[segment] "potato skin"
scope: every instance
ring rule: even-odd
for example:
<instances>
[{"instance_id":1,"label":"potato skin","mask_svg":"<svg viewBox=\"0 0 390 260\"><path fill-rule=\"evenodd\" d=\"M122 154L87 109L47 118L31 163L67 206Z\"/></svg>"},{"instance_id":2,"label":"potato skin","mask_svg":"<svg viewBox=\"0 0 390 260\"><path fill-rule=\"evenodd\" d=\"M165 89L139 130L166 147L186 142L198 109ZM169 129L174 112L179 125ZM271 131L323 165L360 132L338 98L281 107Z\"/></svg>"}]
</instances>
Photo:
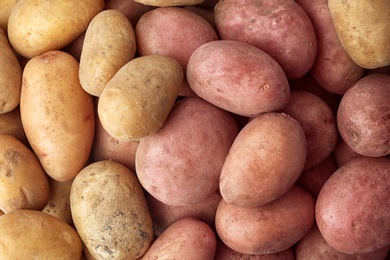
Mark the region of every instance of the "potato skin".
<instances>
[{"instance_id":1,"label":"potato skin","mask_svg":"<svg viewBox=\"0 0 390 260\"><path fill-rule=\"evenodd\" d=\"M71 211L75 227L81 238L91 255L97 259L136 259L142 256L150 246L153 238L153 226L149 211L143 191L134 173L121 164L108 160L104 160L90 164L80 171L80 172L73 181L70 194Z\"/></svg>"},{"instance_id":2,"label":"potato skin","mask_svg":"<svg viewBox=\"0 0 390 260\"><path fill-rule=\"evenodd\" d=\"M265 112L277 111L287 104L289 97L290 91L287 79L285 73L277 62L267 54L261 50L249 44L237 41L225 40L207 42L195 50L190 59L187 68L186 74L188 82L193 91L200 97L213 104L227 111L240 115L253 117Z\"/></svg>"},{"instance_id":3,"label":"potato skin","mask_svg":"<svg viewBox=\"0 0 390 260\"><path fill-rule=\"evenodd\" d=\"M363 78L353 85L342 97L337 114L337 124L340 135L350 148L361 155L372 157L380 157L390 154L390 88L390 76L382 74L372 74Z\"/></svg>"},{"instance_id":4,"label":"potato skin","mask_svg":"<svg viewBox=\"0 0 390 260\"><path fill-rule=\"evenodd\" d=\"M27 138L25 134L21 120L20 109L20 107L18 107L8 113L0 114L0 133L3 134L8 134L16 138L23 143L23 144L28 145Z\"/></svg>"},{"instance_id":5,"label":"potato skin","mask_svg":"<svg viewBox=\"0 0 390 260\"><path fill-rule=\"evenodd\" d=\"M104 8L104 0L82 0L84 1L72 0L68 1L54 0L49 2L38 0L20 0L15 4L10 14L8 22L8 32L9 40L17 52L23 56L29 58L40 55L48 51L61 49L72 41L85 30L94 16Z\"/></svg>"},{"instance_id":6,"label":"potato skin","mask_svg":"<svg viewBox=\"0 0 390 260\"><path fill-rule=\"evenodd\" d=\"M225 201L236 206L249 207L257 207L273 201L290 189L301 173L306 159L306 142L304 133L302 128L296 120L285 114L273 112L271 113L265 113L253 119L248 123L241 130L235 139L224 162L221 172L220 181L220 191Z\"/></svg>"},{"instance_id":7,"label":"potato skin","mask_svg":"<svg viewBox=\"0 0 390 260\"><path fill-rule=\"evenodd\" d=\"M153 6L158 7L162 7L181 6L194 5L202 3L205 0L134 0L134 2L141 3L141 4Z\"/></svg>"},{"instance_id":8,"label":"potato skin","mask_svg":"<svg viewBox=\"0 0 390 260\"><path fill-rule=\"evenodd\" d=\"M316 222L321 233L328 244L337 250L349 254L361 254L377 250L390 244L390 227L389 223L390 207L388 202L390 199L390 158L384 157L379 158L365 157L352 159L343 165L330 177L321 190L318 196L316 204Z\"/></svg>"},{"instance_id":9,"label":"potato skin","mask_svg":"<svg viewBox=\"0 0 390 260\"><path fill-rule=\"evenodd\" d=\"M5 214L0 217L0 228L1 232L0 241L0 250L2 259L58 259L71 260L80 259L82 254L82 243L79 236L73 227L70 226L61 220L55 217L40 211L32 210L18 210Z\"/></svg>"},{"instance_id":10,"label":"potato skin","mask_svg":"<svg viewBox=\"0 0 390 260\"><path fill-rule=\"evenodd\" d=\"M223 242L235 251L247 254L270 254L282 251L288 249L302 238L310 229L314 222L314 200L306 191L296 186L292 186L287 192L277 199L269 203L259 207L238 207L231 204L222 199L217 209L216 216L216 227L217 233Z\"/></svg>"},{"instance_id":11,"label":"potato skin","mask_svg":"<svg viewBox=\"0 0 390 260\"><path fill-rule=\"evenodd\" d=\"M34 153L22 143L14 137L6 134L0 134L0 210L6 213L19 209L27 209L42 210L46 205L49 199L50 191L48 178Z\"/></svg>"},{"instance_id":12,"label":"potato skin","mask_svg":"<svg viewBox=\"0 0 390 260\"><path fill-rule=\"evenodd\" d=\"M141 260L166 259L181 259L196 260L200 259L209 260L213 260L214 258L216 247L216 236L210 227L205 223L199 220L192 218L185 218L178 220L172 224L156 239Z\"/></svg>"},{"instance_id":13,"label":"potato skin","mask_svg":"<svg viewBox=\"0 0 390 260\"><path fill-rule=\"evenodd\" d=\"M58 181L67 181L73 179L76 175L85 165L88 159L92 144L94 131L94 111L92 97L82 89L78 77L78 63L71 55L61 51L50 51L44 54L37 56L29 60L24 69L20 106L21 117L23 126L30 145L40 161L44 169L49 176Z\"/></svg>"}]
</instances>

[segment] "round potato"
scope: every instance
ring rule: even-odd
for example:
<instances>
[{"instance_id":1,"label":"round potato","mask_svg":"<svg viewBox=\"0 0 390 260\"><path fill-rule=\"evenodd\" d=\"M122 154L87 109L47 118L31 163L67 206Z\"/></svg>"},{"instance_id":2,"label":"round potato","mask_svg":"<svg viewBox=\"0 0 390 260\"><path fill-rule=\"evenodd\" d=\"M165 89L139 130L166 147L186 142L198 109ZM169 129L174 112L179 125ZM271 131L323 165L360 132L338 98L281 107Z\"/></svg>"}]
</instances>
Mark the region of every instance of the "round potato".
<instances>
[{"instance_id":1,"label":"round potato","mask_svg":"<svg viewBox=\"0 0 390 260\"><path fill-rule=\"evenodd\" d=\"M221 171L220 180L220 191L225 201L236 206L249 207L257 207L263 205L272 201L283 195L291 187L301 174L306 158L306 142L303 130L299 123L294 119L286 114L278 113L265 113L253 119L248 123L243 128L235 139L225 160Z\"/></svg>"},{"instance_id":2,"label":"round potato","mask_svg":"<svg viewBox=\"0 0 390 260\"><path fill-rule=\"evenodd\" d=\"M337 162L338 167L340 167L347 162L354 158L360 157L364 157L364 156L358 153L357 153L352 149L347 144L342 138L339 138L338 142L333 152L335 158Z\"/></svg>"},{"instance_id":3,"label":"round potato","mask_svg":"<svg viewBox=\"0 0 390 260\"><path fill-rule=\"evenodd\" d=\"M75 227L87 249L95 259L136 259L141 257L148 249L153 239L153 225L145 197L142 189L134 173L124 166L112 161L106 160L93 163L83 168L73 181L70 193L70 199L71 211Z\"/></svg>"},{"instance_id":4,"label":"round potato","mask_svg":"<svg viewBox=\"0 0 390 260\"><path fill-rule=\"evenodd\" d=\"M316 204L316 222L321 233L327 243L332 247L339 251L349 254L360 254L374 251L384 247L390 244L390 207L389 203L390 197L390 158L386 157L377 158L363 157L351 160L340 167L325 183L318 196Z\"/></svg>"},{"instance_id":5,"label":"round potato","mask_svg":"<svg viewBox=\"0 0 390 260\"><path fill-rule=\"evenodd\" d=\"M267 54L261 50L249 44L237 41L223 40L207 42L195 50L188 63L186 74L188 82L193 91L200 97L213 104L225 110L239 115L251 117L258 115L265 112L277 111L287 104L289 97L290 91L287 79L285 73L277 62Z\"/></svg>"},{"instance_id":6,"label":"round potato","mask_svg":"<svg viewBox=\"0 0 390 260\"><path fill-rule=\"evenodd\" d=\"M34 210L15 210L15 211L5 214L0 217L0 228L1 232L0 241L0 250L2 259L58 259L71 260L80 259L82 254L82 243L78 234L71 226L59 219L43 212Z\"/></svg>"}]
</instances>

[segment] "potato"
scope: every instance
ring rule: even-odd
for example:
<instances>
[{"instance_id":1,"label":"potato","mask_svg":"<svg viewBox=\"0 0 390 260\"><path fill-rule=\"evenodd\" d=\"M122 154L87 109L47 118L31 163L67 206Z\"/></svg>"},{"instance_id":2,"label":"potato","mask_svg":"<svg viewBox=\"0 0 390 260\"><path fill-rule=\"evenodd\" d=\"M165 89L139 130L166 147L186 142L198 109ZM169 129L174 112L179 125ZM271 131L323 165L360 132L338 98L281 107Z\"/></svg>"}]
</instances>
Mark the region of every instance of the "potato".
<instances>
[{"instance_id":1,"label":"potato","mask_svg":"<svg viewBox=\"0 0 390 260\"><path fill-rule=\"evenodd\" d=\"M159 7L181 6L194 5L201 3L206 0L134 0L134 2L140 3L146 5L154 6Z\"/></svg>"},{"instance_id":2,"label":"potato","mask_svg":"<svg viewBox=\"0 0 390 260\"><path fill-rule=\"evenodd\" d=\"M48 178L34 153L22 143L12 136L4 134L0 134L0 204L0 209L5 213L20 209L31 209L42 210L46 205L49 199L50 192Z\"/></svg>"},{"instance_id":3,"label":"potato","mask_svg":"<svg viewBox=\"0 0 390 260\"><path fill-rule=\"evenodd\" d=\"M0 217L0 231L1 229L0 243L1 259L67 259L71 260L80 259L82 254L82 243L76 231L70 226L61 220L55 217L40 211L32 210L15 210L15 211L5 214Z\"/></svg>"},{"instance_id":4,"label":"potato","mask_svg":"<svg viewBox=\"0 0 390 260\"><path fill-rule=\"evenodd\" d=\"M73 223L70 206L70 191L73 180L71 180L64 182L60 182L49 178L50 194L49 200L46 206L42 211L46 213L54 216L60 219L71 226Z\"/></svg>"},{"instance_id":5,"label":"potato","mask_svg":"<svg viewBox=\"0 0 390 260\"><path fill-rule=\"evenodd\" d=\"M153 238L153 226L149 211L143 191L134 173L124 166L112 161L106 160L93 163L83 168L73 181L70 193L70 202L73 221L77 231L86 247L93 257L97 259L136 259L142 256L150 246Z\"/></svg>"},{"instance_id":6,"label":"potato","mask_svg":"<svg viewBox=\"0 0 390 260\"><path fill-rule=\"evenodd\" d=\"M298 121L302 128L305 134L307 147L306 163L305 161L304 169L308 169L317 165L327 158L331 154L335 147L338 139L337 123L331 109L322 99L315 95L305 91L293 90L290 94L290 98L288 103L281 111L289 115Z\"/></svg>"},{"instance_id":7,"label":"potato","mask_svg":"<svg viewBox=\"0 0 390 260\"><path fill-rule=\"evenodd\" d=\"M140 140L136 155L136 172L142 186L155 198L168 205L177 206L195 205L210 196L218 190L219 179L222 166L231 145L238 132L237 125L231 114L199 98L185 98L175 104L164 125L159 131Z\"/></svg>"},{"instance_id":8,"label":"potato","mask_svg":"<svg viewBox=\"0 0 390 260\"><path fill-rule=\"evenodd\" d=\"M317 259L321 259L350 260L385 260L386 256L389 251L390 245L372 252L370 252L363 254L348 254L338 251L332 247L325 241L316 225L313 225L312 229L298 242L296 246L295 251L296 260Z\"/></svg>"},{"instance_id":9,"label":"potato","mask_svg":"<svg viewBox=\"0 0 390 260\"><path fill-rule=\"evenodd\" d=\"M117 10L104 10L96 15L89 24L85 36L80 59L79 76L81 85L85 91L95 96L99 96L107 84L120 68L134 58L136 49L136 44L134 31L132 25L124 14Z\"/></svg>"},{"instance_id":10,"label":"potato","mask_svg":"<svg viewBox=\"0 0 390 260\"><path fill-rule=\"evenodd\" d=\"M337 124L340 135L349 147L354 151L364 156L379 157L390 154L390 88L390 76L382 74L372 74L363 78L353 85L342 97L337 114Z\"/></svg>"},{"instance_id":11,"label":"potato","mask_svg":"<svg viewBox=\"0 0 390 260\"><path fill-rule=\"evenodd\" d=\"M214 223L216 210L221 198L220 192L217 191L207 198L194 205L182 206L174 206L168 205L158 200L152 196L147 192L146 197L151 214L152 219L154 228L154 235L158 237L172 224L176 221L183 218L190 217L198 219L206 223L212 228L214 228Z\"/></svg>"},{"instance_id":12,"label":"potato","mask_svg":"<svg viewBox=\"0 0 390 260\"><path fill-rule=\"evenodd\" d=\"M362 155L357 153L348 146L345 141L341 138L339 138L338 142L333 152L334 155L337 163L338 167L340 167L347 162L354 158L361 157L365 157Z\"/></svg>"},{"instance_id":13,"label":"potato","mask_svg":"<svg viewBox=\"0 0 390 260\"><path fill-rule=\"evenodd\" d=\"M122 67L113 77L104 89L99 99L98 106L98 115L102 125L107 132L113 137L121 141L137 141L155 132L162 127L177 97L181 87L183 79L183 71L177 61L169 57L158 55L149 55L136 58L132 60Z\"/></svg>"},{"instance_id":14,"label":"potato","mask_svg":"<svg viewBox=\"0 0 390 260\"><path fill-rule=\"evenodd\" d=\"M3 31L7 32L8 23L8 19L12 9L16 3L18 1L16 0L3 0L1 1L0 2L0 27Z\"/></svg>"},{"instance_id":15,"label":"potato","mask_svg":"<svg viewBox=\"0 0 390 260\"><path fill-rule=\"evenodd\" d=\"M321 233L327 243L332 247L339 251L349 254L361 254L371 252L384 247L390 244L390 207L389 203L390 197L390 158L386 157L377 158L363 157L354 159L346 163L342 166L330 177L321 190L318 196L316 204L316 222Z\"/></svg>"},{"instance_id":16,"label":"potato","mask_svg":"<svg viewBox=\"0 0 390 260\"><path fill-rule=\"evenodd\" d=\"M312 22L316 34L317 44L317 53L315 62L310 71L313 76L320 85L331 93L335 93L341 95L362 77L365 70L359 66L353 61L345 50L335 30L328 6L328 0L320 0L316 1L306 0L298 0L297 3L305 10Z\"/></svg>"},{"instance_id":17,"label":"potato","mask_svg":"<svg viewBox=\"0 0 390 260\"><path fill-rule=\"evenodd\" d=\"M0 133L3 134L8 134L14 137L23 143L23 144L28 145L27 139L23 127L21 120L20 109L19 107L18 107L8 113L0 114Z\"/></svg>"},{"instance_id":18,"label":"potato","mask_svg":"<svg viewBox=\"0 0 390 260\"><path fill-rule=\"evenodd\" d=\"M244 3L233 0L220 0L214 9L216 25L221 39L226 40L235 40L248 43L264 51L276 60L283 69L289 79L299 78L308 72L312 66L315 60L317 51L317 43L314 28L309 18L304 10L293 0L255 1L245 1Z\"/></svg>"},{"instance_id":19,"label":"potato","mask_svg":"<svg viewBox=\"0 0 390 260\"><path fill-rule=\"evenodd\" d=\"M22 68L9 43L6 33L0 28L0 114L4 114L13 110L18 106L20 102L20 98L22 79Z\"/></svg>"},{"instance_id":20,"label":"potato","mask_svg":"<svg viewBox=\"0 0 390 260\"><path fill-rule=\"evenodd\" d=\"M249 44L236 41L222 40L205 43L197 49L190 58L187 68L186 74L188 82L193 91L200 97L213 104L227 111L240 115L253 117L262 113L267 112L275 111L280 109L287 104L289 98L290 90L286 76L279 64L267 54L261 50Z\"/></svg>"},{"instance_id":21,"label":"potato","mask_svg":"<svg viewBox=\"0 0 390 260\"><path fill-rule=\"evenodd\" d=\"M14 6L9 17L8 24L8 34L11 44L19 54L25 57L31 58L52 50L57 50L63 48L72 41L84 31L94 16L104 8L104 0L71 0L65 1L56 0L48 2L37 0L19 0Z\"/></svg>"},{"instance_id":22,"label":"potato","mask_svg":"<svg viewBox=\"0 0 390 260\"><path fill-rule=\"evenodd\" d=\"M314 200L306 191L293 185L287 192L277 199L269 203L259 207L238 207L229 203L222 199L217 209L215 222L217 233L223 242L229 247L238 252L246 254L273 254L288 249L301 239L310 229L314 222Z\"/></svg>"},{"instance_id":23,"label":"potato","mask_svg":"<svg viewBox=\"0 0 390 260\"><path fill-rule=\"evenodd\" d=\"M166 259L181 259L196 260L200 259L205 260L213 260L216 248L216 236L210 227L202 221L191 218L184 218L175 222L166 229L153 243L141 260Z\"/></svg>"},{"instance_id":24,"label":"potato","mask_svg":"<svg viewBox=\"0 0 390 260\"><path fill-rule=\"evenodd\" d=\"M378 0L374 1L368 0L357 1L351 0L329 0L328 5L332 20L337 34L346 51L355 63L364 68L369 69L379 68L390 64L390 23L388 18L390 15L390 3L385 0Z\"/></svg>"},{"instance_id":25,"label":"potato","mask_svg":"<svg viewBox=\"0 0 390 260\"><path fill-rule=\"evenodd\" d=\"M28 140L44 169L49 176L58 181L67 181L73 179L76 175L85 165L88 159L92 144L94 131L94 110L91 96L82 89L78 77L78 63L71 55L61 51L50 51L33 58L27 63L23 72L23 79L21 95L20 108L22 123Z\"/></svg>"},{"instance_id":26,"label":"potato","mask_svg":"<svg viewBox=\"0 0 390 260\"><path fill-rule=\"evenodd\" d=\"M265 113L253 119L241 130L232 145L221 170L220 183L220 192L225 201L236 206L247 207L257 207L273 201L287 192L298 178L303 168L306 158L306 142L304 133L302 128L296 120L286 114L278 113Z\"/></svg>"}]
</instances>

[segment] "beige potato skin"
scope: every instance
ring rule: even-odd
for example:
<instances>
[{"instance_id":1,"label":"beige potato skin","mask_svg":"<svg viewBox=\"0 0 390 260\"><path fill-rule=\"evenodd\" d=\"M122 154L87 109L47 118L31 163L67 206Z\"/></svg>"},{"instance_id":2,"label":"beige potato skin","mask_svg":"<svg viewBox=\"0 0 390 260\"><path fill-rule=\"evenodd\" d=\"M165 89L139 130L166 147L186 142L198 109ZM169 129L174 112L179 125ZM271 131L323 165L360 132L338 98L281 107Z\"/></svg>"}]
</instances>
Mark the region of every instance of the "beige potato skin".
<instances>
[{"instance_id":1,"label":"beige potato skin","mask_svg":"<svg viewBox=\"0 0 390 260\"><path fill-rule=\"evenodd\" d=\"M12 9L16 3L18 1L16 0L4 0L0 1L0 28L3 29L6 33L8 24L8 19Z\"/></svg>"},{"instance_id":2,"label":"beige potato skin","mask_svg":"<svg viewBox=\"0 0 390 260\"><path fill-rule=\"evenodd\" d=\"M22 80L22 69L20 64L11 47L6 34L0 27L0 114L3 114L9 112L14 109L19 105Z\"/></svg>"},{"instance_id":3,"label":"beige potato skin","mask_svg":"<svg viewBox=\"0 0 390 260\"><path fill-rule=\"evenodd\" d=\"M44 53L51 50L55 50L63 48L72 41L86 29L89 23L97 13L104 9L104 0L71 0L67 1L55 0L51 1L33 0L19 0L14 6L9 17L8 26L9 40L17 52L23 56L30 58Z\"/></svg>"},{"instance_id":4,"label":"beige potato skin","mask_svg":"<svg viewBox=\"0 0 390 260\"><path fill-rule=\"evenodd\" d=\"M329 10L338 36L345 49L354 62L360 66L367 69L373 69L385 66L390 64L390 23L388 18L390 15L390 3L386 0L364 0L360 1L348 0L329 0L328 3Z\"/></svg>"},{"instance_id":5,"label":"beige potato skin","mask_svg":"<svg viewBox=\"0 0 390 260\"><path fill-rule=\"evenodd\" d=\"M153 238L153 226L149 211L143 191L136 177L129 169L122 165L113 161L105 160L90 164L83 169L75 178L72 185L70 195L71 210L74 224L82 240L90 254L97 259L136 259L142 256L150 246Z\"/></svg>"},{"instance_id":6,"label":"beige potato skin","mask_svg":"<svg viewBox=\"0 0 390 260\"><path fill-rule=\"evenodd\" d=\"M38 160L32 151L28 149L25 145L15 138L9 135L4 134L0 134L0 209L5 213L20 209L31 209L42 210L46 205L49 199L50 192L48 178L41 166Z\"/></svg>"},{"instance_id":7,"label":"beige potato skin","mask_svg":"<svg viewBox=\"0 0 390 260\"><path fill-rule=\"evenodd\" d=\"M92 145L94 130L94 111L92 97L82 89L78 79L78 63L71 55L61 51L51 51L33 58L26 64L23 75L23 81L20 106L22 123L27 137L30 144L46 172L49 176L58 181L67 181L73 179L84 166L88 159Z\"/></svg>"},{"instance_id":8,"label":"beige potato skin","mask_svg":"<svg viewBox=\"0 0 390 260\"><path fill-rule=\"evenodd\" d=\"M136 49L135 36L133 28L130 22L124 14L117 10L104 10L95 16L92 20L87 29L80 58L80 67L79 72L80 82L85 91L95 96L99 96L108 82L122 66L134 58Z\"/></svg>"},{"instance_id":9,"label":"beige potato skin","mask_svg":"<svg viewBox=\"0 0 390 260\"><path fill-rule=\"evenodd\" d=\"M57 218L43 212L34 210L17 210L0 217L0 231L1 229L0 244L0 260L17 259L31 259L35 260L44 259L56 259L73 260L80 259L82 254L82 243L76 231L69 225Z\"/></svg>"}]
</instances>

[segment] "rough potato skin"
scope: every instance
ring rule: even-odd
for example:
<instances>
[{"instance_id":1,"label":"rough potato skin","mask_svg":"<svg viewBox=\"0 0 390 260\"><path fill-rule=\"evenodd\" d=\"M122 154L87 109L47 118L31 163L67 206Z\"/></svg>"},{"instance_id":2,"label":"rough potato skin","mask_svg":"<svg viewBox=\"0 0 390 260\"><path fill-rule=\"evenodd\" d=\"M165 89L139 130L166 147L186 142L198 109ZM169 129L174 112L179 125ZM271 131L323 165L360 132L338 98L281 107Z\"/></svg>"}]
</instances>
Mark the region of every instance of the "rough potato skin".
<instances>
[{"instance_id":1,"label":"rough potato skin","mask_svg":"<svg viewBox=\"0 0 390 260\"><path fill-rule=\"evenodd\" d=\"M377 250L390 244L390 207L389 203L390 197L390 158L386 157L377 158L367 157L353 159L342 166L330 177L321 190L318 196L316 206L316 222L321 233L328 244L339 251L350 254L359 254Z\"/></svg>"}]
</instances>

